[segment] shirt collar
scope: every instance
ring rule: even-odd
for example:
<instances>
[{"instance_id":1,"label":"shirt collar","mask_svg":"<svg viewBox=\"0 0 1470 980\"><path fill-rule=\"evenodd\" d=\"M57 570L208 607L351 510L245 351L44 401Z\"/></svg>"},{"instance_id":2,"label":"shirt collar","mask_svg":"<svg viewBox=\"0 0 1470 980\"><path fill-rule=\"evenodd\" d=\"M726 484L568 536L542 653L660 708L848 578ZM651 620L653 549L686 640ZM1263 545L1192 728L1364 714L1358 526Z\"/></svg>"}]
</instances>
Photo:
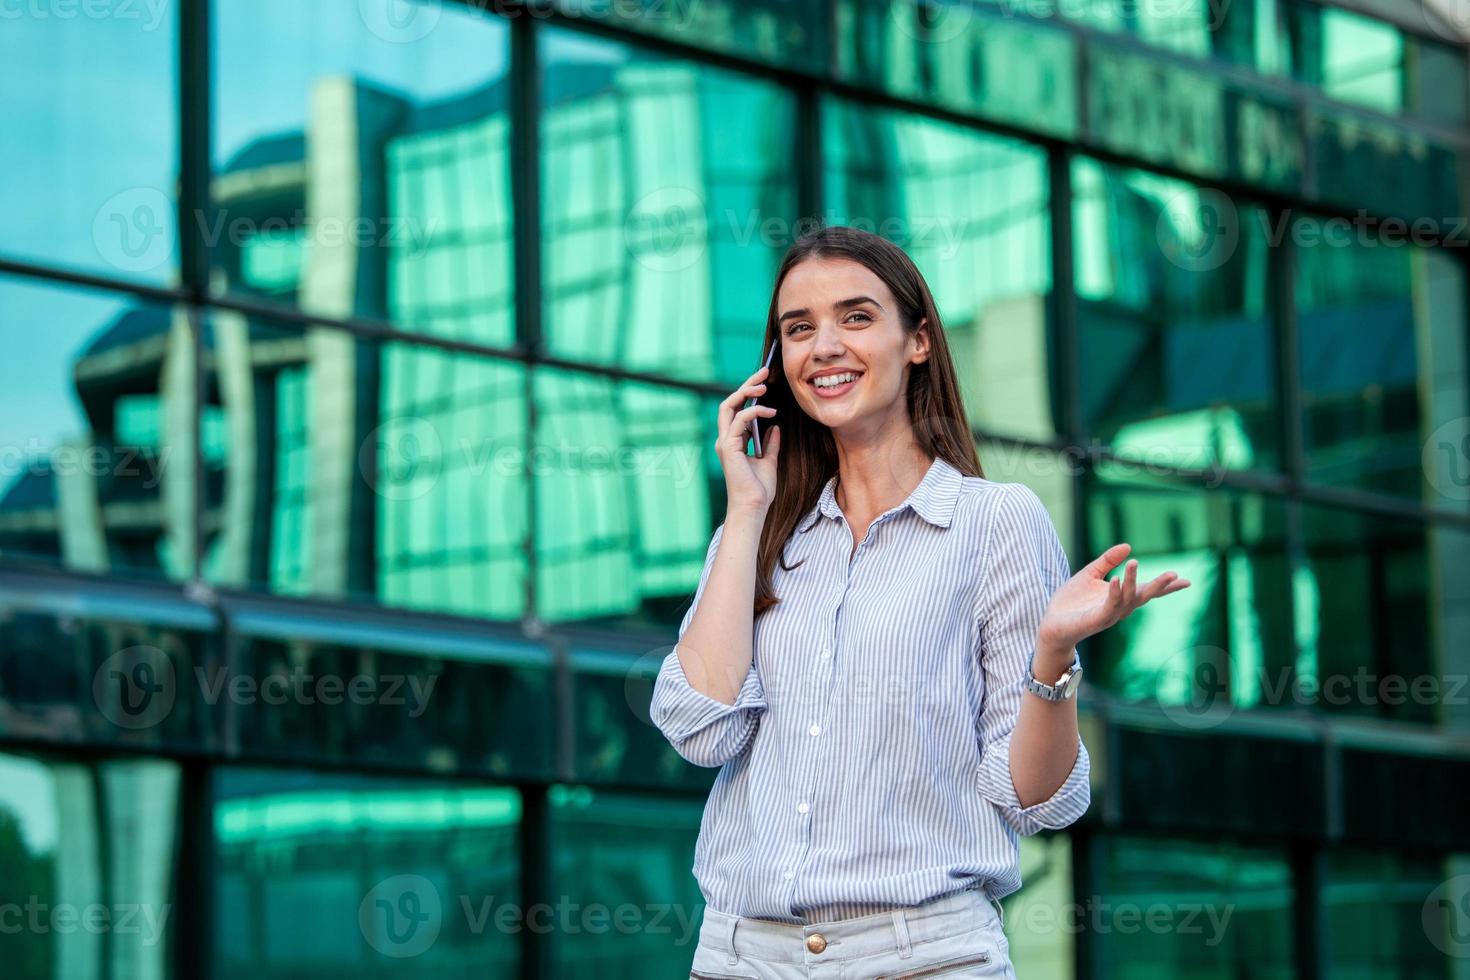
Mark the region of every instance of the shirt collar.
<instances>
[{"instance_id":1,"label":"shirt collar","mask_svg":"<svg viewBox=\"0 0 1470 980\"><path fill-rule=\"evenodd\" d=\"M940 528L949 528L959 497L964 474L942 457L936 457L920 483L898 509L910 507L925 520ZM807 513L798 526L798 532L806 532L822 515L835 520L843 517L835 498L836 474L825 483L817 504Z\"/></svg>"}]
</instances>

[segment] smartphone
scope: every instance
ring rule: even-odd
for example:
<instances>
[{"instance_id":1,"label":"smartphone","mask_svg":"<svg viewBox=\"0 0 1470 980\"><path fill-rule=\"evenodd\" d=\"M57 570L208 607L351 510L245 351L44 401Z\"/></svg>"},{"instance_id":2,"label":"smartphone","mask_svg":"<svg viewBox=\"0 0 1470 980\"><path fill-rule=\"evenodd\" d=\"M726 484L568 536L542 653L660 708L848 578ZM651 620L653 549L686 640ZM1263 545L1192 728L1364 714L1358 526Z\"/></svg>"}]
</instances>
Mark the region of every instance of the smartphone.
<instances>
[{"instance_id":1,"label":"smartphone","mask_svg":"<svg viewBox=\"0 0 1470 980\"><path fill-rule=\"evenodd\" d=\"M756 416L749 422L750 436L754 446L754 456L763 458L763 450L759 425L761 420L761 416ZM766 358L764 366L767 370L766 377L766 391L770 392L771 382L771 368L778 345L774 342ZM750 397L742 408L748 408L759 403L759 397Z\"/></svg>"}]
</instances>

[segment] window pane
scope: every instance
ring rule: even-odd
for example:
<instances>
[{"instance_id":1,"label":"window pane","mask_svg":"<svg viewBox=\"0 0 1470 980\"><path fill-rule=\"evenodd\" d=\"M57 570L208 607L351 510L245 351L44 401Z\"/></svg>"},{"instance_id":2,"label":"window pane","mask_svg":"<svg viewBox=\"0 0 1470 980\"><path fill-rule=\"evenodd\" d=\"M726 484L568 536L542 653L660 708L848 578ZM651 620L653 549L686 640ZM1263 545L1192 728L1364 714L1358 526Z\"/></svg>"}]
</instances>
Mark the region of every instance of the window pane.
<instances>
[{"instance_id":1,"label":"window pane","mask_svg":"<svg viewBox=\"0 0 1470 980\"><path fill-rule=\"evenodd\" d=\"M508 157L508 28L505 21L458 5L403 3L358 4L345 0L306 5L284 0L245 5L215 2L211 10L215 67L212 195L216 213L203 225L212 251L215 288L271 298L323 314L386 319L407 328L501 347L513 343L513 259Z\"/></svg>"},{"instance_id":2,"label":"window pane","mask_svg":"<svg viewBox=\"0 0 1470 980\"><path fill-rule=\"evenodd\" d=\"M608 21L620 29L674 40L677 44L689 45L810 74L820 74L825 68L821 55L828 47L826 35L826 0L642 0L626 0L616 3L588 3L577 0L549 0L553 6L563 9L569 16Z\"/></svg>"},{"instance_id":3,"label":"window pane","mask_svg":"<svg viewBox=\"0 0 1470 980\"><path fill-rule=\"evenodd\" d=\"M1303 676L1312 683L1313 700L1326 710L1431 723L1465 716L1464 698L1449 696L1462 662L1466 601L1463 584L1470 559L1470 537L1461 531L1427 526L1421 522L1315 506L1302 507L1306 562L1294 576L1293 600L1297 609L1299 660Z\"/></svg>"},{"instance_id":4,"label":"window pane","mask_svg":"<svg viewBox=\"0 0 1470 980\"><path fill-rule=\"evenodd\" d=\"M682 799L595 791L584 786L553 786L550 790L550 848L553 855L553 893L581 912L554 944L555 976L626 980L679 976L687 973L697 947L704 902L692 872L695 845L703 809L703 797Z\"/></svg>"},{"instance_id":5,"label":"window pane","mask_svg":"<svg viewBox=\"0 0 1470 980\"><path fill-rule=\"evenodd\" d=\"M1065 833L1048 833L1019 838L1020 865L1023 888L1002 900L1004 911L1004 931L1010 945L1010 956L1014 964L1023 964L1027 977L1048 980L1071 980L1075 977L1076 937L1068 911L1075 908L1071 837Z\"/></svg>"},{"instance_id":6,"label":"window pane","mask_svg":"<svg viewBox=\"0 0 1470 980\"><path fill-rule=\"evenodd\" d=\"M1100 976L1126 976L1134 980L1170 980L1183 976L1205 980L1227 980L1244 975L1267 980L1285 980L1294 976L1292 906L1294 891L1286 856L1278 850L1207 843L1104 836L1100 923L1094 917L1091 941L1098 946Z\"/></svg>"},{"instance_id":7,"label":"window pane","mask_svg":"<svg viewBox=\"0 0 1470 980\"><path fill-rule=\"evenodd\" d=\"M1059 137L1073 136L1078 129L1077 86L1078 43L1072 33L1022 15L1034 11L1046 16L1053 4L955 2L951 0L833 0L834 48L832 74L841 81L984 119L1010 123Z\"/></svg>"},{"instance_id":8,"label":"window pane","mask_svg":"<svg viewBox=\"0 0 1470 980\"><path fill-rule=\"evenodd\" d=\"M0 37L0 118L4 118L4 181L0 185L0 209L7 217L0 230L0 252L25 260L57 264L104 275L164 284L174 279L178 268L176 194L178 143L176 4L62 4L17 4L5 9Z\"/></svg>"},{"instance_id":9,"label":"window pane","mask_svg":"<svg viewBox=\"0 0 1470 980\"><path fill-rule=\"evenodd\" d=\"M1324 950L1328 975L1345 980L1366 980L1377 977L1449 977L1446 952L1465 949L1465 940L1451 932L1426 933L1427 924L1443 910L1463 924L1464 879L1441 888L1454 874L1451 862L1383 851L1326 851L1321 903L1325 921ZM1443 899L1444 906L1438 906L1435 899Z\"/></svg>"},{"instance_id":10,"label":"window pane","mask_svg":"<svg viewBox=\"0 0 1470 980\"><path fill-rule=\"evenodd\" d=\"M447 976L515 976L519 968L519 935L497 926L497 914L507 906L518 908L520 796L513 788L457 785L300 771L225 768L216 776L212 838L216 866L214 971L221 980L277 980L348 975L369 980Z\"/></svg>"},{"instance_id":11,"label":"window pane","mask_svg":"<svg viewBox=\"0 0 1470 980\"><path fill-rule=\"evenodd\" d=\"M825 195L832 223L853 225L886 236L904 248L923 274L941 311L972 428L1046 440L1057 432L1059 409L1053 385L1057 354L1047 314L1051 289L1047 166L1042 149L954 125L832 99L824 103Z\"/></svg>"},{"instance_id":12,"label":"window pane","mask_svg":"<svg viewBox=\"0 0 1470 980\"><path fill-rule=\"evenodd\" d=\"M518 620L524 609L526 509L524 486L525 370L517 363L395 343L381 343L333 329L284 327L219 310L212 315L206 337L209 409L222 417L218 443L207 447L207 576L217 582L329 598L375 599L385 604L504 620Z\"/></svg>"},{"instance_id":13,"label":"window pane","mask_svg":"<svg viewBox=\"0 0 1470 980\"><path fill-rule=\"evenodd\" d=\"M1150 476L1131 464L1102 464L1088 482L1089 560L1120 541L1130 543L1140 584L1170 569L1191 583L1188 588L1145 606L1096 637L1092 681L1128 699L1154 700L1179 708L1169 714L1184 724L1209 726L1219 715L1195 716L1194 709L1243 707L1273 702L1274 684L1297 668L1288 623L1289 567L1285 538L1285 505L1281 500L1254 493L1183 486Z\"/></svg>"},{"instance_id":14,"label":"window pane","mask_svg":"<svg viewBox=\"0 0 1470 980\"><path fill-rule=\"evenodd\" d=\"M174 579L187 578L193 571L194 526L191 412L194 404L193 346L187 317L168 308L95 291L80 291L13 278L0 278L0 309L6 310L6 357L0 361L0 555L92 572L119 572Z\"/></svg>"},{"instance_id":15,"label":"window pane","mask_svg":"<svg viewBox=\"0 0 1470 980\"><path fill-rule=\"evenodd\" d=\"M1219 192L1141 171L1125 170L1078 158L1072 167L1075 270L1084 421L1089 431L1129 458L1188 468L1271 469L1279 465L1278 406L1274 377L1271 265L1263 211L1253 205L1231 201Z\"/></svg>"},{"instance_id":16,"label":"window pane","mask_svg":"<svg viewBox=\"0 0 1470 980\"><path fill-rule=\"evenodd\" d=\"M545 345L551 354L583 362L665 374L687 381L742 380L757 368L776 267L796 233L796 174L790 159L796 142L794 100L788 91L771 83L567 31L542 30L542 152Z\"/></svg>"},{"instance_id":17,"label":"window pane","mask_svg":"<svg viewBox=\"0 0 1470 980\"><path fill-rule=\"evenodd\" d=\"M1470 454L1465 453L1470 375L1466 360L1464 271L1458 260L1436 249L1364 237L1344 222L1302 218L1292 229L1298 248L1296 298L1308 478L1316 482L1392 494L1427 504L1464 511L1470 499Z\"/></svg>"},{"instance_id":18,"label":"window pane","mask_svg":"<svg viewBox=\"0 0 1470 980\"><path fill-rule=\"evenodd\" d=\"M0 908L6 909L6 928L0 930L0 950L7 980L42 980L128 976L167 980L173 976L174 924L177 920L172 883L177 845L179 773L176 763L159 759L98 760L90 763L55 761L24 755L0 755Z\"/></svg>"},{"instance_id":19,"label":"window pane","mask_svg":"<svg viewBox=\"0 0 1470 980\"><path fill-rule=\"evenodd\" d=\"M993 440L979 440L976 447L984 478L996 482L1016 482L1024 484L1036 493L1045 505L1075 571L1097 556L1075 554L1074 502L1078 464L1074 456Z\"/></svg>"},{"instance_id":20,"label":"window pane","mask_svg":"<svg viewBox=\"0 0 1470 980\"><path fill-rule=\"evenodd\" d=\"M201 673L198 685L226 706L234 746L257 757L287 757L312 764L393 767L504 778L546 778L553 769L555 701L550 652L512 633L466 636L461 632L424 626L390 631L304 613L300 616L257 614L236 626L252 635L238 643L233 661ZM309 637L350 633L360 638L354 643L319 641Z\"/></svg>"},{"instance_id":21,"label":"window pane","mask_svg":"<svg viewBox=\"0 0 1470 980\"><path fill-rule=\"evenodd\" d=\"M545 368L534 377L537 424L534 455L536 487L537 613L547 621L636 616L641 612L659 624L678 621L675 607L693 592L714 526L724 517L723 474L710 448L718 404L696 393Z\"/></svg>"}]
</instances>

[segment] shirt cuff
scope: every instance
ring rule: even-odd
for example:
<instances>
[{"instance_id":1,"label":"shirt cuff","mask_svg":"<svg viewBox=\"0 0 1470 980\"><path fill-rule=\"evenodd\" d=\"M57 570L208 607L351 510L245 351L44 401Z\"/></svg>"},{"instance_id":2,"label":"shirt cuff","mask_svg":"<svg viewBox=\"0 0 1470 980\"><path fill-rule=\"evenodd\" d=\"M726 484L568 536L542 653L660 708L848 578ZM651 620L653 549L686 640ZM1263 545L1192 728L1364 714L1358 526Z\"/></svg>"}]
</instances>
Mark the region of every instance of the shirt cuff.
<instances>
[{"instance_id":1,"label":"shirt cuff","mask_svg":"<svg viewBox=\"0 0 1470 980\"><path fill-rule=\"evenodd\" d=\"M742 747L749 730L750 718L768 707L758 672L753 661L733 704L727 704L698 691L689 682L682 666L676 646L664 659L657 677L650 709L650 717L665 736L686 759L701 765L720 765Z\"/></svg>"},{"instance_id":2,"label":"shirt cuff","mask_svg":"<svg viewBox=\"0 0 1470 980\"><path fill-rule=\"evenodd\" d=\"M1063 784L1047 799L1028 807L1022 807L1014 786L1009 761L1010 736L987 748L977 772L977 788L980 795L998 806L1009 824L1022 836L1029 836L1043 829L1063 829L1079 819L1090 805L1090 757L1079 733L1074 765Z\"/></svg>"}]
</instances>

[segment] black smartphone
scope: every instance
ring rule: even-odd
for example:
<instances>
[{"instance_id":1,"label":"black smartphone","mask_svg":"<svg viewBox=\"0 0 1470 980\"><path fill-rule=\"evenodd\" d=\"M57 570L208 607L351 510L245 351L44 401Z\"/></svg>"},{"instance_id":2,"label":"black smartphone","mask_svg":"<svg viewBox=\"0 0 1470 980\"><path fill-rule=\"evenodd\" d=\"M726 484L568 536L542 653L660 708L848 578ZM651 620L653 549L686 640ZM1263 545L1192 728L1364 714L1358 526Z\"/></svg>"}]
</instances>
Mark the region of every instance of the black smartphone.
<instances>
[{"instance_id":1,"label":"black smartphone","mask_svg":"<svg viewBox=\"0 0 1470 980\"><path fill-rule=\"evenodd\" d=\"M756 416L749 422L750 436L754 446L754 456L759 457L763 456L760 426L761 416ZM771 368L778 345L774 343L766 358L764 366L767 370L765 383L767 387L765 391L769 392L771 387ZM742 408L748 408L759 403L759 397L749 397Z\"/></svg>"}]
</instances>

